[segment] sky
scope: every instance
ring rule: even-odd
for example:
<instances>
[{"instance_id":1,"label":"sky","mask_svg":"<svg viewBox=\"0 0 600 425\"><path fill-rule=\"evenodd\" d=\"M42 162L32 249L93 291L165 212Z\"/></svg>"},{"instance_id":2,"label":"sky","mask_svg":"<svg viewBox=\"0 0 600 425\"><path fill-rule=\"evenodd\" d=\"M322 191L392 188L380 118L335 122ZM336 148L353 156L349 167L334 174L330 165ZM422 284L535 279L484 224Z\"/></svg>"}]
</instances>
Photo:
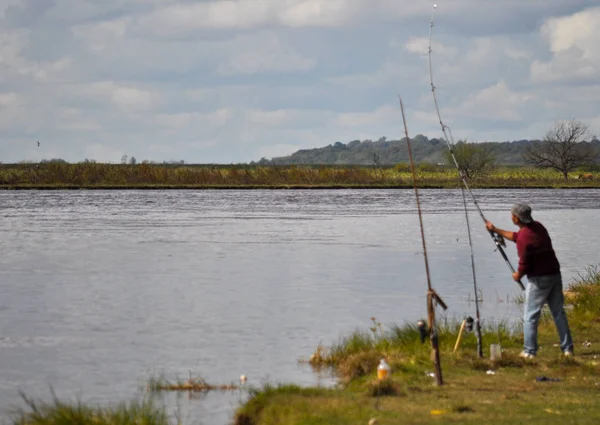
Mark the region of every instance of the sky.
<instances>
[{"instance_id":1,"label":"sky","mask_svg":"<svg viewBox=\"0 0 600 425\"><path fill-rule=\"evenodd\" d=\"M335 143L378 138L400 139L404 133L397 95L402 96L411 138L420 133L430 138L442 136L430 89L428 61L428 37L434 1L407 0L0 0L0 163L60 158L73 162L88 160L118 163L124 154L141 160L195 163L234 163L256 161ZM593 134L600 134L600 4L595 0L438 0L433 29L432 58L433 73L442 119L456 138L472 141L505 141L540 138L559 120L576 118L590 125Z\"/></svg>"}]
</instances>

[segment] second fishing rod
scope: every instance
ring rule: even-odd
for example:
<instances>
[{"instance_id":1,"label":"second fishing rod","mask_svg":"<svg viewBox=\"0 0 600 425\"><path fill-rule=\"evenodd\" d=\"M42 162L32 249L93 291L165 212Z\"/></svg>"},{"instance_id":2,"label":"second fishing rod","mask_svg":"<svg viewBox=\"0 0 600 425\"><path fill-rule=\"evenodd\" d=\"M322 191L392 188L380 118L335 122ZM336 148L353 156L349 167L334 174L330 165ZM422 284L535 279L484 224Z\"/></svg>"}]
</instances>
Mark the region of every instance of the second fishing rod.
<instances>
[{"instance_id":1,"label":"second fishing rod","mask_svg":"<svg viewBox=\"0 0 600 425\"><path fill-rule=\"evenodd\" d=\"M481 209L477 200L470 189L466 176L455 156L454 149L455 144L451 129L443 123L440 112L436 96L436 89L433 81L432 62L432 32L434 24L434 15L437 5L434 5L431 17L429 36L429 49L428 47L430 83L436 110L445 140L450 152L452 158L455 165L458 170L460 178L471 198L483 222L486 223L487 221ZM506 247L504 238L490 230L487 230L496 246L496 250L499 252L513 274L515 270L510 261L503 248ZM516 282L524 292L525 288L520 279Z\"/></svg>"}]
</instances>

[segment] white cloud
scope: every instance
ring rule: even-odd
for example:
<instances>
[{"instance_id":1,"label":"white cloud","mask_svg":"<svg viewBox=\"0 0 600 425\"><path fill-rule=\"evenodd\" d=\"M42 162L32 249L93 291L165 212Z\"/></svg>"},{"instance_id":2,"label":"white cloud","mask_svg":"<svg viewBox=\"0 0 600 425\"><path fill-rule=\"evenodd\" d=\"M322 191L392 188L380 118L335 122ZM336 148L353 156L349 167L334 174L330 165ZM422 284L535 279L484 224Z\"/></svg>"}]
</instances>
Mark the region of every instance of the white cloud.
<instances>
[{"instance_id":1,"label":"white cloud","mask_svg":"<svg viewBox=\"0 0 600 425\"><path fill-rule=\"evenodd\" d=\"M278 20L280 24L294 27L317 26L336 26L351 22L362 10L365 5L355 1L341 0L302 0L294 2L288 1L285 8L281 9L278 15ZM374 7L379 6L375 3ZM287 2L279 2L281 4Z\"/></svg>"},{"instance_id":2,"label":"white cloud","mask_svg":"<svg viewBox=\"0 0 600 425\"><path fill-rule=\"evenodd\" d=\"M168 114L158 114L154 115L154 122L159 125L171 130L179 131L191 127L193 127L209 125L218 127L226 125L233 118L233 112L227 108L222 108L215 111L204 113L196 113L192 112Z\"/></svg>"},{"instance_id":3,"label":"white cloud","mask_svg":"<svg viewBox=\"0 0 600 425\"><path fill-rule=\"evenodd\" d=\"M94 116L90 116L80 109L74 108L60 108L56 114L56 118L63 122L63 130L70 131L98 131L102 130L102 126Z\"/></svg>"},{"instance_id":4,"label":"white cloud","mask_svg":"<svg viewBox=\"0 0 600 425\"><path fill-rule=\"evenodd\" d=\"M117 108L124 112L142 110L152 110L161 104L161 95L157 92L129 85L120 84L113 81L99 81L89 84L75 84L64 87L65 93L55 94L65 100L70 101L76 100L89 102L98 106L105 106L111 108Z\"/></svg>"},{"instance_id":5,"label":"white cloud","mask_svg":"<svg viewBox=\"0 0 600 425\"><path fill-rule=\"evenodd\" d=\"M266 23L272 15L275 2L264 0L245 1L241 0L223 0L219 1L210 1L191 3L172 4L162 8L158 8L149 14L140 18L134 27L137 31L158 36L168 37L185 35L197 30L206 28L213 29L243 29L261 25Z\"/></svg>"},{"instance_id":6,"label":"white cloud","mask_svg":"<svg viewBox=\"0 0 600 425\"><path fill-rule=\"evenodd\" d=\"M87 23L75 26L71 29L73 34L76 38L80 39L86 43L92 51L98 52L102 52L109 48L111 44L120 42L126 34L127 28L131 24L132 18L129 17L118 19L91 24Z\"/></svg>"},{"instance_id":7,"label":"white cloud","mask_svg":"<svg viewBox=\"0 0 600 425\"><path fill-rule=\"evenodd\" d=\"M152 109L158 102L158 96L153 93L133 87L121 86L111 84L107 84L106 89L112 92L112 100L116 105L127 109L131 108L136 109Z\"/></svg>"},{"instance_id":8,"label":"white cloud","mask_svg":"<svg viewBox=\"0 0 600 425\"><path fill-rule=\"evenodd\" d=\"M409 63L387 59L378 69L373 71L355 74L341 75L329 78L327 82L355 89L367 86L378 87L390 87L393 83L401 84L417 76L424 77L422 70L417 68L414 63Z\"/></svg>"},{"instance_id":9,"label":"white cloud","mask_svg":"<svg viewBox=\"0 0 600 425\"><path fill-rule=\"evenodd\" d=\"M308 125L313 126L321 126L327 123L335 114L333 111L320 110L316 109L297 110L287 109L281 109L277 110L248 110L245 114L246 120L249 124L253 124L258 127L262 126L267 127L295 127Z\"/></svg>"},{"instance_id":10,"label":"white cloud","mask_svg":"<svg viewBox=\"0 0 600 425\"><path fill-rule=\"evenodd\" d=\"M360 25L367 21L386 22L430 14L430 7L411 0L212 0L194 3L176 3L157 8L150 13L142 16L131 26L136 33L155 37L168 38L186 37L204 29L233 30L244 30L277 26L294 28L317 27L336 27ZM448 9L450 14L455 14L468 7L468 2L463 1Z\"/></svg>"},{"instance_id":11,"label":"white cloud","mask_svg":"<svg viewBox=\"0 0 600 425\"><path fill-rule=\"evenodd\" d=\"M13 93L0 93L0 109L12 107L18 103L20 98L17 94Z\"/></svg>"},{"instance_id":12,"label":"white cloud","mask_svg":"<svg viewBox=\"0 0 600 425\"><path fill-rule=\"evenodd\" d=\"M401 120L399 105L397 108L389 106L382 106L372 111L364 112L348 112L339 114L335 121L336 125L347 127L357 127L372 126L374 127L386 123L396 122L400 118Z\"/></svg>"},{"instance_id":13,"label":"white cloud","mask_svg":"<svg viewBox=\"0 0 600 425\"><path fill-rule=\"evenodd\" d=\"M522 120L527 112L534 106L533 103L537 100L533 95L526 93L520 93L510 89L506 82L502 80L496 84L471 95L464 100L455 113L464 115L475 118L484 118L494 120L518 121Z\"/></svg>"},{"instance_id":14,"label":"white cloud","mask_svg":"<svg viewBox=\"0 0 600 425\"><path fill-rule=\"evenodd\" d=\"M541 35L547 40L552 56L550 60L535 60L531 65L531 77L533 81L540 83L558 81L567 81L596 78L600 77L600 27L598 23L600 19L600 7L585 10L570 16L548 19L541 28Z\"/></svg>"},{"instance_id":15,"label":"white cloud","mask_svg":"<svg viewBox=\"0 0 600 425\"><path fill-rule=\"evenodd\" d=\"M289 71L306 71L315 67L315 62L312 58L305 57L289 48L285 47L277 36L272 34L262 34L257 37L238 37L229 43L231 52L230 56L218 66L217 71L223 75L246 74L252 74L268 72Z\"/></svg>"}]
</instances>

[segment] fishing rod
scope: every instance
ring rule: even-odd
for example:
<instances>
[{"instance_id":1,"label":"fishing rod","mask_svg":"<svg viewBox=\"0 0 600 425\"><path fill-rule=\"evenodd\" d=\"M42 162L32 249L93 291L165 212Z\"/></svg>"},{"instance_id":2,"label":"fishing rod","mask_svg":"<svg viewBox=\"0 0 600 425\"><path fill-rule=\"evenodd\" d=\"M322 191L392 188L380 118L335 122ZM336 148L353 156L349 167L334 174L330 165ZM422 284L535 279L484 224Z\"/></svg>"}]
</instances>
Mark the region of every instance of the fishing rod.
<instances>
[{"instance_id":1,"label":"fishing rod","mask_svg":"<svg viewBox=\"0 0 600 425\"><path fill-rule=\"evenodd\" d=\"M436 89L433 81L432 62L432 32L434 25L434 16L437 5L434 4L431 17L429 36L429 65L430 83L435 107L445 140L450 152L452 158L455 165L458 170L460 178L472 199L475 206L483 222L486 223L487 221L481 209L477 200L474 196L467 182L466 176L459 164L454 153L454 139L450 128L443 123L440 112L436 96ZM487 230L496 246L496 250L499 251L512 273L514 274L515 270L507 256L503 248L506 244L503 237L490 230ZM520 279L516 282L524 292L525 288ZM477 292L475 296L477 301ZM467 213L467 221L468 219L468 211ZM464 198L464 190L463 195Z\"/></svg>"},{"instance_id":2,"label":"fishing rod","mask_svg":"<svg viewBox=\"0 0 600 425\"><path fill-rule=\"evenodd\" d=\"M402 100L398 95L401 110L408 150L412 174L421 234L427 281L427 300L428 322L429 332L433 355L433 359L435 370L435 374L437 385L443 385L443 380L441 367L437 334L435 320L435 311L433 303L434 299L444 310L448 309L446 305L441 299L432 287L429 268L423 222L421 210L415 169L410 142Z\"/></svg>"},{"instance_id":3,"label":"fishing rod","mask_svg":"<svg viewBox=\"0 0 600 425\"><path fill-rule=\"evenodd\" d=\"M470 248L471 264L475 301L476 318L475 323L475 332L477 343L477 353L479 358L483 357L480 316L478 292L476 277L473 245L472 241L469 217L465 190L461 187L462 196L465 215L468 238Z\"/></svg>"}]
</instances>

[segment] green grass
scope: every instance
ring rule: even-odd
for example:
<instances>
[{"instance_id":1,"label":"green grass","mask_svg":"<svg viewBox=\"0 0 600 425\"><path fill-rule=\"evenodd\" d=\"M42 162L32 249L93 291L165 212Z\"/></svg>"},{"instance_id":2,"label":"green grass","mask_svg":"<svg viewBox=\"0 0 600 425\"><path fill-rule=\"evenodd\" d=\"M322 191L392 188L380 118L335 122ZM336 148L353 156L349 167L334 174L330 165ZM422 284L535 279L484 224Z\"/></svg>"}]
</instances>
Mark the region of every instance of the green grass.
<instances>
[{"instance_id":1,"label":"green grass","mask_svg":"<svg viewBox=\"0 0 600 425\"><path fill-rule=\"evenodd\" d=\"M48 403L33 400L22 394L26 406L19 411L13 421L13 425L133 425L168 425L169 423L164 409L156 407L149 401L124 403L113 407L95 407L79 402L63 402L53 396L53 403Z\"/></svg>"},{"instance_id":2,"label":"green grass","mask_svg":"<svg viewBox=\"0 0 600 425\"><path fill-rule=\"evenodd\" d=\"M420 334L416 324L408 323L401 325L393 325L385 332L375 318L370 318L374 324L369 330L358 329L349 335L342 337L328 348L320 344L308 360L300 359L301 362L307 362L316 367L327 366L335 366L337 374L344 383L373 372L381 358L385 358L394 367L406 368L410 365L420 365L429 364L428 356L430 351L430 344L427 336L424 343L420 343ZM520 328L511 327L507 322L486 323L481 328L482 341L485 346L500 342L503 347L517 348L521 342L520 335ZM438 321L437 329L439 344L452 350L458 336L462 321L440 317ZM463 350L475 350L477 343L474 332L465 332L459 348Z\"/></svg>"},{"instance_id":3,"label":"green grass","mask_svg":"<svg viewBox=\"0 0 600 425\"><path fill-rule=\"evenodd\" d=\"M574 315L582 320L580 325L583 325L590 321L594 322L600 320L600 272L597 267L589 267L585 273L579 275L572 284L568 288L567 297L572 302L575 314Z\"/></svg>"},{"instance_id":4,"label":"green grass","mask_svg":"<svg viewBox=\"0 0 600 425\"><path fill-rule=\"evenodd\" d=\"M341 379L337 388L302 388L287 385L254 389L248 402L236 412L236 425L267 425L368 424L371 419L376 419L378 424L479 424L483 423L504 424L596 424L600 419L600 340L600 275L597 268L590 268L567 287L568 315L576 346L574 358L566 358L555 345L558 341L552 320L547 312L543 315L539 331L540 350L535 360L525 360L518 356L522 346L521 330L504 323L487 324L483 328L484 358L477 358L475 337L472 333L465 336L457 352L452 352L461 321L441 318L438 329L444 385L438 387L430 375L433 371L429 341L421 344L418 330L414 324L395 325L384 331L375 318L371 318L373 325L366 330L359 329L328 347L319 346L309 361L314 367L331 366ZM383 356L392 367L391 379L381 384L376 378L376 366ZM489 360L489 345L499 341L503 349L501 359ZM560 381L538 382L542 376Z\"/></svg>"}]
</instances>

